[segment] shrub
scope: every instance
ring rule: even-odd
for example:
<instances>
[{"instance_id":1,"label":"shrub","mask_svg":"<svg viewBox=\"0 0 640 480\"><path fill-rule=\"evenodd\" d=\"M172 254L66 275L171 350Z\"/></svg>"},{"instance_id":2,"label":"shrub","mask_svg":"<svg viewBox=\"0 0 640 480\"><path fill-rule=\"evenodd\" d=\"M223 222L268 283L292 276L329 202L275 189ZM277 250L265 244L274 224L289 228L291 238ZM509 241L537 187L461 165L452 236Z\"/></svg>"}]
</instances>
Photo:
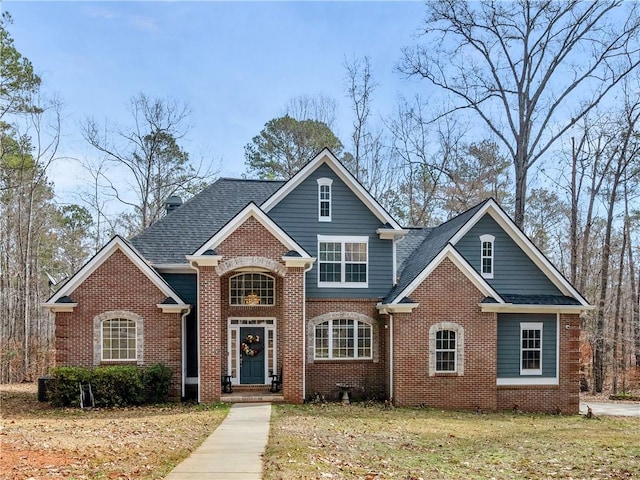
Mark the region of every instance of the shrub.
<instances>
[{"instance_id":1,"label":"shrub","mask_svg":"<svg viewBox=\"0 0 640 480\"><path fill-rule=\"evenodd\" d=\"M145 397L146 403L159 403L167 401L169 394L170 383L172 375L171 369L165 365L161 364L157 364L145 368L143 372L142 379L144 387Z\"/></svg>"},{"instance_id":2,"label":"shrub","mask_svg":"<svg viewBox=\"0 0 640 480\"><path fill-rule=\"evenodd\" d=\"M80 392L80 384L91 384L96 406L109 407L119 407L138 404L163 402L167 400L172 372L166 365L158 364L143 368L121 365L92 368L80 367L59 367L52 369L51 373L54 378L50 384L49 399L54 406L79 406Z\"/></svg>"},{"instance_id":3,"label":"shrub","mask_svg":"<svg viewBox=\"0 0 640 480\"><path fill-rule=\"evenodd\" d=\"M117 407L140 404L144 402L144 392L140 370L134 366L106 366L93 369L93 375L92 382L96 405L108 407Z\"/></svg>"},{"instance_id":4,"label":"shrub","mask_svg":"<svg viewBox=\"0 0 640 480\"><path fill-rule=\"evenodd\" d=\"M91 370L83 367L56 367L50 372L54 377L50 384L49 399L54 406L62 406L79 405L80 390L79 385L91 382Z\"/></svg>"}]
</instances>

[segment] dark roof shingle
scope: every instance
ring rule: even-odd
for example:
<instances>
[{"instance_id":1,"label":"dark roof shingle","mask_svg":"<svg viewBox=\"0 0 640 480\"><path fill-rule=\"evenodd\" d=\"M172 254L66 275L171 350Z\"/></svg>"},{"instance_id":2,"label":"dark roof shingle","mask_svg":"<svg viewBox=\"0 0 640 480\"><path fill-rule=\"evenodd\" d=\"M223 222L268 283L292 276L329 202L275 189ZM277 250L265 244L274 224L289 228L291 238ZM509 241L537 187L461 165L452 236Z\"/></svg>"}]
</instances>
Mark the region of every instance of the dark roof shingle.
<instances>
[{"instance_id":1,"label":"dark roof shingle","mask_svg":"<svg viewBox=\"0 0 640 480\"><path fill-rule=\"evenodd\" d=\"M131 244L149 261L155 264L186 264L185 256L193 253L249 203L253 201L259 206L286 182L278 181L236 179L221 178L155 223L146 230L130 240Z\"/></svg>"}]
</instances>

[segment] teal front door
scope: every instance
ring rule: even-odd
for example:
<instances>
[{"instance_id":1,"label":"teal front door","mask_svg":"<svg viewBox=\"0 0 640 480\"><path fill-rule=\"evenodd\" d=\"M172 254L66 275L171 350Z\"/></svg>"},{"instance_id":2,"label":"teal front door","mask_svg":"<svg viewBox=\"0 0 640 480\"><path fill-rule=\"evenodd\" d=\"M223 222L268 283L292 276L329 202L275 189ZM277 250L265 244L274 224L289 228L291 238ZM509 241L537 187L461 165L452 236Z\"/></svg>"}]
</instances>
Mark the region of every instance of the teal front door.
<instances>
[{"instance_id":1,"label":"teal front door","mask_svg":"<svg viewBox=\"0 0 640 480\"><path fill-rule=\"evenodd\" d=\"M240 348L240 384L265 384L265 354L264 350L265 342L264 335L265 331L264 327L241 327L239 336Z\"/></svg>"}]
</instances>

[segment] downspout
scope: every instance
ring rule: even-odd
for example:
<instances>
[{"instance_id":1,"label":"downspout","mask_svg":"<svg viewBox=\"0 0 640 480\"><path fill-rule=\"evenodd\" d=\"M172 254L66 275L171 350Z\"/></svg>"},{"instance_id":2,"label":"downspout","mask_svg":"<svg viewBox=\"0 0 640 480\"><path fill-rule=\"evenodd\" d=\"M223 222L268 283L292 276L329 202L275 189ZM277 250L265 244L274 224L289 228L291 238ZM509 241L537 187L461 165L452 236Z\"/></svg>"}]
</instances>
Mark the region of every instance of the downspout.
<instances>
[{"instance_id":1,"label":"downspout","mask_svg":"<svg viewBox=\"0 0 640 480\"><path fill-rule=\"evenodd\" d=\"M187 345L186 332L186 317L191 313L191 306L181 316L182 343L182 350L181 354L182 358L182 380L181 395L183 399L185 397L186 389L187 364L186 349Z\"/></svg>"},{"instance_id":2,"label":"downspout","mask_svg":"<svg viewBox=\"0 0 640 480\"><path fill-rule=\"evenodd\" d=\"M389 313L389 336L390 340L389 345L389 368L390 372L389 377L389 399L392 405L394 404L393 393L394 395L394 320L393 313Z\"/></svg>"},{"instance_id":3,"label":"downspout","mask_svg":"<svg viewBox=\"0 0 640 480\"><path fill-rule=\"evenodd\" d=\"M197 308L196 323L196 346L197 368L197 375L198 389L197 402L200 403L201 395L201 376L200 353L200 314L201 308ZM197 273L197 295L196 299L197 299L196 305L200 306L200 271L196 262L194 261L189 261L191 268L195 269Z\"/></svg>"},{"instance_id":4,"label":"downspout","mask_svg":"<svg viewBox=\"0 0 640 480\"><path fill-rule=\"evenodd\" d=\"M303 354L302 363L302 398L304 403L305 399L306 385L306 348L307 350L306 341L307 328L306 325L306 274L313 268L313 262L309 266L304 269L303 276L303 313L302 317L303 325L303 349L302 356Z\"/></svg>"}]
</instances>

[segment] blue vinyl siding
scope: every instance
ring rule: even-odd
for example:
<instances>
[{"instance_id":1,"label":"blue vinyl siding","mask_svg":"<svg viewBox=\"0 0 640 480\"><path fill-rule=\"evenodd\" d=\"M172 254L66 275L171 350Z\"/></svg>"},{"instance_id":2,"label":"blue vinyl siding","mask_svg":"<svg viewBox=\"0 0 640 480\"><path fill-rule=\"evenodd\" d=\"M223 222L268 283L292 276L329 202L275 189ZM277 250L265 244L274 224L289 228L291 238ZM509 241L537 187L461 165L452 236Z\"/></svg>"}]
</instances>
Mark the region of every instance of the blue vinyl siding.
<instances>
[{"instance_id":1,"label":"blue vinyl siding","mask_svg":"<svg viewBox=\"0 0 640 480\"><path fill-rule=\"evenodd\" d=\"M493 279L485 279L498 293L530 295L563 295L558 289L490 215L487 214L479 220L463 238L459 240L455 247L474 269L480 273L481 253L480 235L489 234L495 237L494 252Z\"/></svg>"},{"instance_id":2,"label":"blue vinyl siding","mask_svg":"<svg viewBox=\"0 0 640 480\"><path fill-rule=\"evenodd\" d=\"M164 279L180 297L183 301L192 305L194 307L197 302L197 274L188 274L162 273L161 275Z\"/></svg>"},{"instance_id":3,"label":"blue vinyl siding","mask_svg":"<svg viewBox=\"0 0 640 480\"><path fill-rule=\"evenodd\" d=\"M537 378L544 377L551 378L556 377L557 357L557 316L553 314L498 314L497 341L497 378L512 378L521 377L520 372L520 324L524 322L539 322L543 323L542 360L542 375L529 375L525 377Z\"/></svg>"},{"instance_id":4,"label":"blue vinyl siding","mask_svg":"<svg viewBox=\"0 0 640 480\"><path fill-rule=\"evenodd\" d=\"M186 319L186 377L198 377L198 351L197 340L198 336L197 313L197 274L179 274L163 273L161 275L164 279L185 302L191 304L191 311Z\"/></svg>"},{"instance_id":5,"label":"blue vinyl siding","mask_svg":"<svg viewBox=\"0 0 640 480\"><path fill-rule=\"evenodd\" d=\"M311 298L351 298L358 297L373 298L384 297L392 286L392 240L379 240L376 230L385 227L368 208L334 172L324 163L267 213L282 228L312 256L318 258L318 235L351 236L369 236L368 275L368 288L318 288L317 281L318 264L317 259L311 271L307 273L306 284L307 296ZM318 217L318 178L332 178L332 222L319 222Z\"/></svg>"}]
</instances>

